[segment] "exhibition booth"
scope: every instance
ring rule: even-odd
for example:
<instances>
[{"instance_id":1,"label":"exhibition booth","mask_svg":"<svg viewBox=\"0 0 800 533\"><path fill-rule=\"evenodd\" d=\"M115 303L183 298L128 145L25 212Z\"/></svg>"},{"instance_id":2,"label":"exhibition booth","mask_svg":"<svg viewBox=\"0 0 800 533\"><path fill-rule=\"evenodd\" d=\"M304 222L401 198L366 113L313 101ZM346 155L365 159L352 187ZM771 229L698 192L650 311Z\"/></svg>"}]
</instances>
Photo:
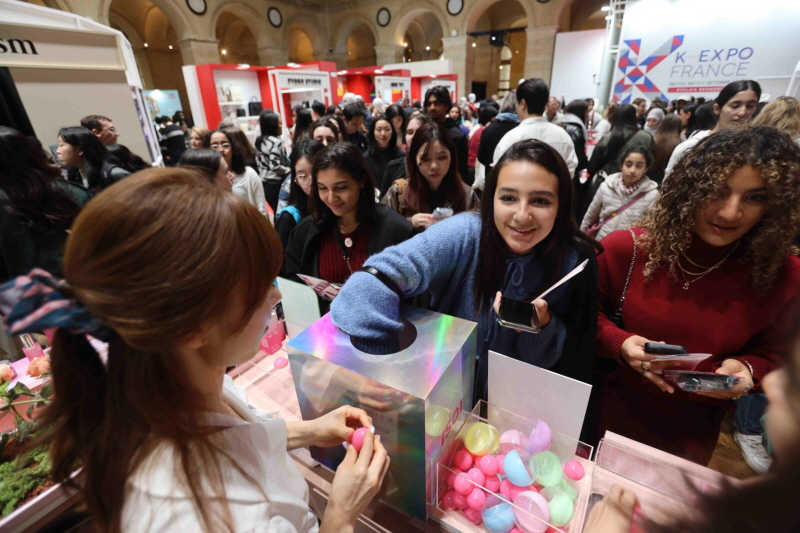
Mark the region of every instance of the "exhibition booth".
<instances>
[{"instance_id":1,"label":"exhibition booth","mask_svg":"<svg viewBox=\"0 0 800 533\"><path fill-rule=\"evenodd\" d=\"M79 125L81 117L96 114L110 117L120 135L119 142L156 165L161 165L161 156L156 135L148 113L142 84L130 44L121 32L76 15L12 0L0 0L0 32L7 44L7 50L0 54L0 68L7 69L8 76L2 79L13 86L3 87L5 98L12 90L18 97L21 108L14 112L28 119L33 133L46 146L55 144L60 127Z\"/></svg>"},{"instance_id":2,"label":"exhibition booth","mask_svg":"<svg viewBox=\"0 0 800 533\"><path fill-rule=\"evenodd\" d=\"M338 89L337 103L345 93L350 92L362 96L366 102L371 102L375 97L380 97L387 105L400 102L404 98L411 98L411 73L409 69L386 70L380 66L362 67L340 70L336 73Z\"/></svg>"}]
</instances>

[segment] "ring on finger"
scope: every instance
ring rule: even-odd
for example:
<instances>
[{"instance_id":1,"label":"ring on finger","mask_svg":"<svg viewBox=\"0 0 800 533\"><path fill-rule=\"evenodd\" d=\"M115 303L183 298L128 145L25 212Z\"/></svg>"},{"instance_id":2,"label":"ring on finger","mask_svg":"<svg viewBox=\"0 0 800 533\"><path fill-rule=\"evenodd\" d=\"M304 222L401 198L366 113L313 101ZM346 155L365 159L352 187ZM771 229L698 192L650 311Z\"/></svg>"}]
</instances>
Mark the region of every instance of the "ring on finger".
<instances>
[{"instance_id":1,"label":"ring on finger","mask_svg":"<svg viewBox=\"0 0 800 533\"><path fill-rule=\"evenodd\" d=\"M650 371L646 361L641 361L641 365L640 366L641 372L643 375Z\"/></svg>"}]
</instances>

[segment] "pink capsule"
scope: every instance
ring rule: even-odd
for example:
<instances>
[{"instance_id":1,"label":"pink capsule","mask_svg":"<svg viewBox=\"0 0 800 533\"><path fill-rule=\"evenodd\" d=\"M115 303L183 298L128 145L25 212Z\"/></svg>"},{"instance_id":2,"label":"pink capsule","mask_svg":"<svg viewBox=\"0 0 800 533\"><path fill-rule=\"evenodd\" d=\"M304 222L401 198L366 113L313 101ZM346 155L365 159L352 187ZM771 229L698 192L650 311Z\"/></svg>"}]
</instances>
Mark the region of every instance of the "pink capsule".
<instances>
[{"instance_id":1,"label":"pink capsule","mask_svg":"<svg viewBox=\"0 0 800 533\"><path fill-rule=\"evenodd\" d=\"M455 491L453 498L453 502L455 506L459 509L468 509L468 504L466 496L459 493Z\"/></svg>"},{"instance_id":2,"label":"pink capsule","mask_svg":"<svg viewBox=\"0 0 800 533\"><path fill-rule=\"evenodd\" d=\"M453 510L458 509L454 501L454 496L457 494L452 489L447 491L446 491L442 499L441 503L442 507L446 510Z\"/></svg>"},{"instance_id":3,"label":"pink capsule","mask_svg":"<svg viewBox=\"0 0 800 533\"><path fill-rule=\"evenodd\" d=\"M453 464L457 467L466 472L473 466L473 457L468 451L464 450L460 450L454 455Z\"/></svg>"},{"instance_id":4,"label":"pink capsule","mask_svg":"<svg viewBox=\"0 0 800 533\"><path fill-rule=\"evenodd\" d=\"M486 477L486 480L484 485L486 489L492 492L496 492L500 489L501 481L497 475L491 475Z\"/></svg>"},{"instance_id":5,"label":"pink capsule","mask_svg":"<svg viewBox=\"0 0 800 533\"><path fill-rule=\"evenodd\" d=\"M577 481L583 478L585 474L585 470L580 462L573 460L569 460L564 466L564 472L568 478L572 480Z\"/></svg>"},{"instance_id":6,"label":"pink capsule","mask_svg":"<svg viewBox=\"0 0 800 533\"><path fill-rule=\"evenodd\" d=\"M469 508L464 510L464 514L468 520L472 523L479 526L482 522L482 518L480 510Z\"/></svg>"},{"instance_id":7,"label":"pink capsule","mask_svg":"<svg viewBox=\"0 0 800 533\"><path fill-rule=\"evenodd\" d=\"M461 469L457 468L453 468L451 472L448 472L447 476L446 477L446 483L448 487L454 488L454 484L456 476L461 473L462 473Z\"/></svg>"},{"instance_id":8,"label":"pink capsule","mask_svg":"<svg viewBox=\"0 0 800 533\"><path fill-rule=\"evenodd\" d=\"M498 471L497 473L504 476L505 474L504 469L504 465L503 465L505 457L505 453L500 455L496 456L496 460Z\"/></svg>"},{"instance_id":9,"label":"pink capsule","mask_svg":"<svg viewBox=\"0 0 800 533\"><path fill-rule=\"evenodd\" d=\"M479 488L475 488L467 497L468 505L470 509L481 510L484 506L486 502L486 495L483 490Z\"/></svg>"},{"instance_id":10,"label":"pink capsule","mask_svg":"<svg viewBox=\"0 0 800 533\"><path fill-rule=\"evenodd\" d=\"M363 427L356 429L352 437L351 444L356 450L360 452L364 442L365 437L368 431L368 428Z\"/></svg>"},{"instance_id":11,"label":"pink capsule","mask_svg":"<svg viewBox=\"0 0 800 533\"><path fill-rule=\"evenodd\" d=\"M460 474L455 477L453 485L454 490L458 493L464 496L468 495L472 490L474 486L464 474Z\"/></svg>"},{"instance_id":12,"label":"pink capsule","mask_svg":"<svg viewBox=\"0 0 800 533\"><path fill-rule=\"evenodd\" d=\"M467 473L468 478L472 481L478 485L483 486L485 482L485 476L482 471L478 468L471 468Z\"/></svg>"},{"instance_id":13,"label":"pink capsule","mask_svg":"<svg viewBox=\"0 0 800 533\"><path fill-rule=\"evenodd\" d=\"M274 366L276 369L280 369L285 368L288 364L288 360L284 357L278 357L274 362Z\"/></svg>"},{"instance_id":14,"label":"pink capsule","mask_svg":"<svg viewBox=\"0 0 800 533\"><path fill-rule=\"evenodd\" d=\"M498 473L497 459L493 456L489 455L486 455L481 457L477 460L476 465L481 471L485 476L490 476Z\"/></svg>"}]
</instances>

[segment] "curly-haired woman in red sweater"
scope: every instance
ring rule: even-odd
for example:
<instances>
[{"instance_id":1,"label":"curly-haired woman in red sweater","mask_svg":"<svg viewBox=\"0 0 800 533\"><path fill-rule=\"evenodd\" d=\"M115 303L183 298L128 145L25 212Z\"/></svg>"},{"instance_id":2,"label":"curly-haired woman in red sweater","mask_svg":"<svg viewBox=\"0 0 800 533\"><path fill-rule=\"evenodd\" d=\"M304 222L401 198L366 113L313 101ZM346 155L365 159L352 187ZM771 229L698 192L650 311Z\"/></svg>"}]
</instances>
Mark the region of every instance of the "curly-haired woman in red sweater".
<instances>
[{"instance_id":1,"label":"curly-haired woman in red sweater","mask_svg":"<svg viewBox=\"0 0 800 533\"><path fill-rule=\"evenodd\" d=\"M705 465L713 453L725 411L734 408L739 392L686 393L662 379L658 373L666 363L651 362L654 356L643 349L646 342L663 342L685 346L688 352L714 354L696 369L737 376L759 391L763 376L776 367L787 309L800 297L800 259L793 257L793 243L800 220L800 148L785 135L769 127L721 131L703 141L676 166L659 202L638 229L614 232L602 241L605 251L598 258L601 311L598 318L596 387L591 407L597 423L592 436L596 439L609 430Z\"/></svg>"}]
</instances>

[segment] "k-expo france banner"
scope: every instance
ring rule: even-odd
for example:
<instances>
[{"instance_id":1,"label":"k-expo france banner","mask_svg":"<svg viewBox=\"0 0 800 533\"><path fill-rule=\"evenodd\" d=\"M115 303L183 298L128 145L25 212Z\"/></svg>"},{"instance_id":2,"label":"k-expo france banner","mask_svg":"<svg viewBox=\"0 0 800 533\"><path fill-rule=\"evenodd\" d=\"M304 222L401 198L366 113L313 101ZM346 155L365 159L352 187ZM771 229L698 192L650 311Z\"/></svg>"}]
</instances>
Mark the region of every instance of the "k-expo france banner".
<instances>
[{"instance_id":1,"label":"k-expo france banner","mask_svg":"<svg viewBox=\"0 0 800 533\"><path fill-rule=\"evenodd\" d=\"M783 91L800 58L800 0L641 0L627 8L624 18L611 98L617 102L628 103L639 96L651 100L656 97L670 101L683 94L696 96L715 97L724 86L735 80L781 77L787 77Z\"/></svg>"}]
</instances>

